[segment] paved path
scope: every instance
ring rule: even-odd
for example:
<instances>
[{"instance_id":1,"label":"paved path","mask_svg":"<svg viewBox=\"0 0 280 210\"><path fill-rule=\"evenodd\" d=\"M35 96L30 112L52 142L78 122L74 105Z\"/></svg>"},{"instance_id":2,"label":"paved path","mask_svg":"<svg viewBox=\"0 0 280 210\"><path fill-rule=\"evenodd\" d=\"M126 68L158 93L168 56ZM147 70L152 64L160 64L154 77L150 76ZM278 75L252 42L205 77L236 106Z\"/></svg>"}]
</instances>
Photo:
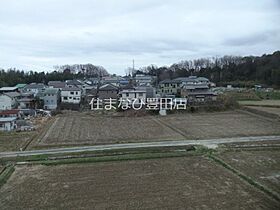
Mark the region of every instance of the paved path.
<instances>
[{"instance_id":1,"label":"paved path","mask_svg":"<svg viewBox=\"0 0 280 210\"><path fill-rule=\"evenodd\" d=\"M198 140L185 140L167 141L169 140L163 141L153 142L137 143L115 144L108 145L86 146L73 147L63 148L45 149L39 150L21 151L11 152L1 152L0 157L11 157L36 155L53 154L58 154L73 153L91 151L99 151L117 149L125 149L146 148L159 147L178 146L197 145L201 145L205 146L209 148L215 148L218 144L231 143L237 143L255 141L275 141L280 140L280 136L253 136L249 137L245 137L223 138L218 139Z\"/></svg>"}]
</instances>

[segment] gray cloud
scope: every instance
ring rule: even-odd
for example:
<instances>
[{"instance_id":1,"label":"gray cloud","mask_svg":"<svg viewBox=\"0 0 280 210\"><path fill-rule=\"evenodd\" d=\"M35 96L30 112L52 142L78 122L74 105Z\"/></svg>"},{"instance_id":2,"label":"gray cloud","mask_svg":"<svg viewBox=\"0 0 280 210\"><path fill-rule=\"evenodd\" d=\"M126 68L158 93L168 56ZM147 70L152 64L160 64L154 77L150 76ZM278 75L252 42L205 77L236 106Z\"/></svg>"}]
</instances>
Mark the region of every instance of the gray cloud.
<instances>
[{"instance_id":1,"label":"gray cloud","mask_svg":"<svg viewBox=\"0 0 280 210\"><path fill-rule=\"evenodd\" d=\"M272 52L279 49L280 37L280 28L277 21L280 17L280 6L278 0L238 0L234 1L220 0L175 0L171 1L165 0L106 0L102 1L96 0L20 0L10 0L1 2L0 13L0 67L16 67L26 69L34 68L39 71L52 69L53 65L70 63L92 63L102 65L113 73L124 74L124 69L131 65L131 60L135 58L137 67L150 64L167 65L180 60L228 54L245 55L250 54L255 55Z\"/></svg>"}]
</instances>

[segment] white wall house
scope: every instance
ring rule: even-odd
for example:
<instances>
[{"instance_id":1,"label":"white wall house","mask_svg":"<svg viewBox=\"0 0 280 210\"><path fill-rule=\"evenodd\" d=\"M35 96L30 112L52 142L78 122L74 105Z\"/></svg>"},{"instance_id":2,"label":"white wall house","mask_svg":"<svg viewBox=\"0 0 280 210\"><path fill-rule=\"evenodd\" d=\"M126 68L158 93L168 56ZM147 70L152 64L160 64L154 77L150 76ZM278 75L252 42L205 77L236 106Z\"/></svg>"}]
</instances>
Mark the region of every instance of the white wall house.
<instances>
[{"instance_id":1,"label":"white wall house","mask_svg":"<svg viewBox=\"0 0 280 210\"><path fill-rule=\"evenodd\" d=\"M32 83L27 85L26 85L24 89L26 92L31 92L35 95L33 96L37 96L37 94L46 88L46 87L47 86L42 83Z\"/></svg>"},{"instance_id":2,"label":"white wall house","mask_svg":"<svg viewBox=\"0 0 280 210\"><path fill-rule=\"evenodd\" d=\"M40 94L42 94L42 98L44 102L44 109L53 110L57 109L59 101L60 101L60 92L58 88L47 88Z\"/></svg>"},{"instance_id":3,"label":"white wall house","mask_svg":"<svg viewBox=\"0 0 280 210\"><path fill-rule=\"evenodd\" d=\"M3 118L0 118L0 131L11 131L17 128L16 121L17 118L15 117L7 117Z\"/></svg>"},{"instance_id":4,"label":"white wall house","mask_svg":"<svg viewBox=\"0 0 280 210\"><path fill-rule=\"evenodd\" d=\"M16 108L17 104L17 100L16 97L12 96L14 95L9 93L5 93L0 95L0 110L7 110Z\"/></svg>"},{"instance_id":5,"label":"white wall house","mask_svg":"<svg viewBox=\"0 0 280 210\"><path fill-rule=\"evenodd\" d=\"M67 88L62 88L61 93L61 102L64 103L80 104L81 100L81 91L82 93L81 89L74 87L65 87Z\"/></svg>"},{"instance_id":6,"label":"white wall house","mask_svg":"<svg viewBox=\"0 0 280 210\"><path fill-rule=\"evenodd\" d=\"M146 101L146 92L147 91L143 90L128 89L126 90L121 91L121 98L122 102L127 101L127 103L131 105L133 101L135 101L134 103L135 105L140 104L143 102L145 103Z\"/></svg>"}]
</instances>

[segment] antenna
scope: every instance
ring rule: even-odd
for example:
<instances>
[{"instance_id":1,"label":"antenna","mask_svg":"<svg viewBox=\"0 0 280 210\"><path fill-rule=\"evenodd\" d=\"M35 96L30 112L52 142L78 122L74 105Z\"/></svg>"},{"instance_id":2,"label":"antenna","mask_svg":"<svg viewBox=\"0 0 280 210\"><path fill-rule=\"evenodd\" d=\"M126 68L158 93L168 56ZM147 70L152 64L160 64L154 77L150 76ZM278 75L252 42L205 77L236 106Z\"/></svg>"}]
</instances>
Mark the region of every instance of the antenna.
<instances>
[{"instance_id":1,"label":"antenna","mask_svg":"<svg viewBox=\"0 0 280 210\"><path fill-rule=\"evenodd\" d=\"M132 60L133 64L133 69L132 67L134 73L135 68L135 64L134 59Z\"/></svg>"}]
</instances>

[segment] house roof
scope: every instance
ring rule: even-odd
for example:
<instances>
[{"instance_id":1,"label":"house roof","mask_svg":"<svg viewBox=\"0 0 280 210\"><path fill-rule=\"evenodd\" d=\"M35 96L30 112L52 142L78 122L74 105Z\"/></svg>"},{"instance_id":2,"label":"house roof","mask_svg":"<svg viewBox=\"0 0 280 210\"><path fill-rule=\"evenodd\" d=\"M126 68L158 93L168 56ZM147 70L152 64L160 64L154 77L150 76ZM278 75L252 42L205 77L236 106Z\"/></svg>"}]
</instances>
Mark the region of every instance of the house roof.
<instances>
[{"instance_id":1,"label":"house roof","mask_svg":"<svg viewBox=\"0 0 280 210\"><path fill-rule=\"evenodd\" d=\"M100 91L113 90L117 90L119 89L115 86L111 84L104 84L106 85L102 85L99 89Z\"/></svg>"},{"instance_id":2,"label":"house roof","mask_svg":"<svg viewBox=\"0 0 280 210\"><path fill-rule=\"evenodd\" d=\"M124 90L122 91L120 92L122 93L146 93L146 90Z\"/></svg>"},{"instance_id":3,"label":"house roof","mask_svg":"<svg viewBox=\"0 0 280 210\"><path fill-rule=\"evenodd\" d=\"M66 85L66 83L61 81L49 81L48 84L48 86L53 86L55 88L64 88Z\"/></svg>"},{"instance_id":4,"label":"house roof","mask_svg":"<svg viewBox=\"0 0 280 210\"><path fill-rule=\"evenodd\" d=\"M19 102L31 102L36 100L33 98L22 98L17 101Z\"/></svg>"},{"instance_id":5,"label":"house roof","mask_svg":"<svg viewBox=\"0 0 280 210\"><path fill-rule=\"evenodd\" d=\"M160 84L177 84L181 82L177 80L172 80L166 79L168 80L164 80L160 82L158 83Z\"/></svg>"},{"instance_id":6,"label":"house roof","mask_svg":"<svg viewBox=\"0 0 280 210\"><path fill-rule=\"evenodd\" d=\"M206 85L200 84L194 84L192 85L185 85L182 87L189 90L192 89L208 89L210 88Z\"/></svg>"},{"instance_id":7,"label":"house roof","mask_svg":"<svg viewBox=\"0 0 280 210\"><path fill-rule=\"evenodd\" d=\"M45 88L45 85L42 83L32 83L27 85L26 84L25 89L40 89Z\"/></svg>"},{"instance_id":8,"label":"house roof","mask_svg":"<svg viewBox=\"0 0 280 210\"><path fill-rule=\"evenodd\" d=\"M14 91L18 89L18 87L2 87L1 89L0 87L0 92L9 91Z\"/></svg>"},{"instance_id":9,"label":"house roof","mask_svg":"<svg viewBox=\"0 0 280 210\"><path fill-rule=\"evenodd\" d=\"M68 85L82 85L82 82L81 82L77 80L67 80L66 83Z\"/></svg>"},{"instance_id":10,"label":"house roof","mask_svg":"<svg viewBox=\"0 0 280 210\"><path fill-rule=\"evenodd\" d=\"M7 122L15 121L17 118L15 117L6 117L4 118L0 118L0 123Z\"/></svg>"},{"instance_id":11,"label":"house roof","mask_svg":"<svg viewBox=\"0 0 280 210\"><path fill-rule=\"evenodd\" d=\"M187 95L218 95L216 93L209 91L204 92L206 91L198 91L196 92L191 92Z\"/></svg>"},{"instance_id":12,"label":"house roof","mask_svg":"<svg viewBox=\"0 0 280 210\"><path fill-rule=\"evenodd\" d=\"M195 82L195 81L199 82L203 81L208 82L209 80L207 78L203 77L190 76L188 77L179 77L175 79L174 80L182 82Z\"/></svg>"},{"instance_id":13,"label":"house roof","mask_svg":"<svg viewBox=\"0 0 280 210\"><path fill-rule=\"evenodd\" d=\"M16 92L7 92L2 94L9 96L11 98L19 97L20 95L20 93Z\"/></svg>"},{"instance_id":14,"label":"house roof","mask_svg":"<svg viewBox=\"0 0 280 210\"><path fill-rule=\"evenodd\" d=\"M5 115L14 114L18 114L19 112L19 110L18 110L12 109L14 110L6 110L0 111L0 115Z\"/></svg>"},{"instance_id":15,"label":"house roof","mask_svg":"<svg viewBox=\"0 0 280 210\"><path fill-rule=\"evenodd\" d=\"M66 87L62 88L62 91L81 91L81 89L77 87Z\"/></svg>"},{"instance_id":16,"label":"house roof","mask_svg":"<svg viewBox=\"0 0 280 210\"><path fill-rule=\"evenodd\" d=\"M14 87L20 88L24 88L27 84L18 84Z\"/></svg>"},{"instance_id":17,"label":"house roof","mask_svg":"<svg viewBox=\"0 0 280 210\"><path fill-rule=\"evenodd\" d=\"M59 90L58 88L47 88L42 92L45 94L57 94Z\"/></svg>"}]
</instances>

